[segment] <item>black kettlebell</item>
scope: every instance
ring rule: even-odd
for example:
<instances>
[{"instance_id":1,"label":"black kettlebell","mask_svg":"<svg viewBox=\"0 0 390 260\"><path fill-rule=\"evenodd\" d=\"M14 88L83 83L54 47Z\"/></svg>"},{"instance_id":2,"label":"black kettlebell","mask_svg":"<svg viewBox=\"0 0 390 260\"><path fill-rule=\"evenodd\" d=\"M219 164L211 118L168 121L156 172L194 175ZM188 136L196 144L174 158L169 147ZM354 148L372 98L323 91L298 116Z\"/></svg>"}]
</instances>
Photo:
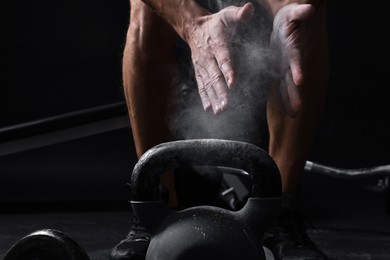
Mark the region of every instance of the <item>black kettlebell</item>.
<instances>
[{"instance_id":1,"label":"black kettlebell","mask_svg":"<svg viewBox=\"0 0 390 260\"><path fill-rule=\"evenodd\" d=\"M264 231L276 216L279 210L281 201L281 183L279 171L273 159L262 149L252 144L236 141L213 139L193 139L163 143L148 150L139 160L135 166L131 177L130 186L134 197L131 202L133 212L151 235L151 240L145 260L190 260L194 259L211 260L219 259L230 260L253 260L266 259L261 240ZM179 167L195 165L200 166L220 166L241 169L247 172L253 184L251 194L245 205L239 210L233 211L213 206L197 206L178 211L169 209L164 201L159 199L159 182L161 174L167 170Z\"/></svg>"},{"instance_id":2,"label":"black kettlebell","mask_svg":"<svg viewBox=\"0 0 390 260\"><path fill-rule=\"evenodd\" d=\"M43 229L41 230L37 230L25 236L11 246L11 247L7 252L3 260L90 260L90 259L86 251L73 239L62 231L51 229Z\"/></svg>"}]
</instances>

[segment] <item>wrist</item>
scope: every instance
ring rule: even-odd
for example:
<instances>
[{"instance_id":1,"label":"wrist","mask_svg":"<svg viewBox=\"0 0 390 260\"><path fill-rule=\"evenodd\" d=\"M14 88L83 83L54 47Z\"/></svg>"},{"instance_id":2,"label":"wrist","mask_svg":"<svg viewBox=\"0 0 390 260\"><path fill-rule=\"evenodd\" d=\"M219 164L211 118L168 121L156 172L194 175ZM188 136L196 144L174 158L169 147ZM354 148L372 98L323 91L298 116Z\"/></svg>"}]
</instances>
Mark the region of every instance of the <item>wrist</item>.
<instances>
[{"instance_id":1,"label":"wrist","mask_svg":"<svg viewBox=\"0 0 390 260\"><path fill-rule=\"evenodd\" d=\"M192 34L204 19L201 19L211 14L208 10L205 9L200 6L194 1L185 1L179 9L181 13L174 20L168 21L179 35L182 39L188 43Z\"/></svg>"},{"instance_id":2,"label":"wrist","mask_svg":"<svg viewBox=\"0 0 390 260\"><path fill-rule=\"evenodd\" d=\"M201 19L201 18L210 14L210 12L198 5L196 1L194 0L141 0L158 14L167 21L183 40L187 41L190 33L197 25Z\"/></svg>"}]
</instances>

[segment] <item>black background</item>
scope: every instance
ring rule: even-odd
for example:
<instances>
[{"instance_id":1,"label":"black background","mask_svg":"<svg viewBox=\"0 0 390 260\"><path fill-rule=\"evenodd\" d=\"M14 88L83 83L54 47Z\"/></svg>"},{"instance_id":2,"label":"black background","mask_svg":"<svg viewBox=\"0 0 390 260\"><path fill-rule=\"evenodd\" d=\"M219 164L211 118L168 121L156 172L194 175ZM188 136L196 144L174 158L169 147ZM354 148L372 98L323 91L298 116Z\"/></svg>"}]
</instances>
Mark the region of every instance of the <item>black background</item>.
<instances>
[{"instance_id":1,"label":"black background","mask_svg":"<svg viewBox=\"0 0 390 260\"><path fill-rule=\"evenodd\" d=\"M121 0L109 1L105 0L91 1L53 1L42 0L38 1L15 1L15 15L8 23L12 30L12 36L1 37L1 65L2 69L1 84L1 117L0 126L7 126L46 117L123 100L121 76L121 58L129 16L129 5L127 0Z\"/></svg>"}]
</instances>

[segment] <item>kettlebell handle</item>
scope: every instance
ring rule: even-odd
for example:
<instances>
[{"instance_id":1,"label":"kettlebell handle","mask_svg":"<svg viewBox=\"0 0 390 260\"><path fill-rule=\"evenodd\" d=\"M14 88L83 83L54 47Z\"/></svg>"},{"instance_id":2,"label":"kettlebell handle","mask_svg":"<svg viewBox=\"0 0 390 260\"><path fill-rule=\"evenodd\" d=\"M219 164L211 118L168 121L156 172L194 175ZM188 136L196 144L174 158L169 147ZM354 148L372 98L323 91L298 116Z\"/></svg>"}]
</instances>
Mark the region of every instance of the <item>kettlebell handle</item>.
<instances>
[{"instance_id":1,"label":"kettlebell handle","mask_svg":"<svg viewBox=\"0 0 390 260\"><path fill-rule=\"evenodd\" d=\"M149 201L160 200L159 191L160 176L167 170L180 167L197 166L220 166L241 169L247 172L252 183L252 187L250 197L256 197L267 198L280 197L281 191L281 181L279 171L277 166L273 159L264 150L259 147L249 143L237 141L218 139L191 139L163 143L153 147L143 154L136 164L131 175L130 187L132 192L133 200L144 201Z\"/></svg>"}]
</instances>

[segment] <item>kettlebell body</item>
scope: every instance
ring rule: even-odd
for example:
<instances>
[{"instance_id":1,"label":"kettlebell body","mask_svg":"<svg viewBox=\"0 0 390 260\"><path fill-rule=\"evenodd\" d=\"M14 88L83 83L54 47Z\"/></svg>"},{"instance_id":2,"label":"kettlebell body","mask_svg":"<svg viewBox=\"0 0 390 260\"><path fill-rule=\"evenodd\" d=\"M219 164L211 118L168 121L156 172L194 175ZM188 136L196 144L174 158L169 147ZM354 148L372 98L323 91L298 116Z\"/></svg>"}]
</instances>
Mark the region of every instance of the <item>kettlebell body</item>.
<instances>
[{"instance_id":1,"label":"kettlebell body","mask_svg":"<svg viewBox=\"0 0 390 260\"><path fill-rule=\"evenodd\" d=\"M209 260L213 259L236 260L261 260L266 258L261 242L261 238L264 231L276 216L280 206L280 176L276 166L273 161L263 150L251 144L233 141L213 139L197 139L165 143L150 149L139 161L134 168L130 184L135 198L131 202L133 212L151 235L151 241L147 253L146 260L189 260L196 259ZM164 201L159 200L157 188L160 175L167 169L190 165L215 166L223 166L240 168L246 171L254 182L252 188L252 194L241 210L233 211L213 206L197 206L178 211L169 209Z\"/></svg>"}]
</instances>

